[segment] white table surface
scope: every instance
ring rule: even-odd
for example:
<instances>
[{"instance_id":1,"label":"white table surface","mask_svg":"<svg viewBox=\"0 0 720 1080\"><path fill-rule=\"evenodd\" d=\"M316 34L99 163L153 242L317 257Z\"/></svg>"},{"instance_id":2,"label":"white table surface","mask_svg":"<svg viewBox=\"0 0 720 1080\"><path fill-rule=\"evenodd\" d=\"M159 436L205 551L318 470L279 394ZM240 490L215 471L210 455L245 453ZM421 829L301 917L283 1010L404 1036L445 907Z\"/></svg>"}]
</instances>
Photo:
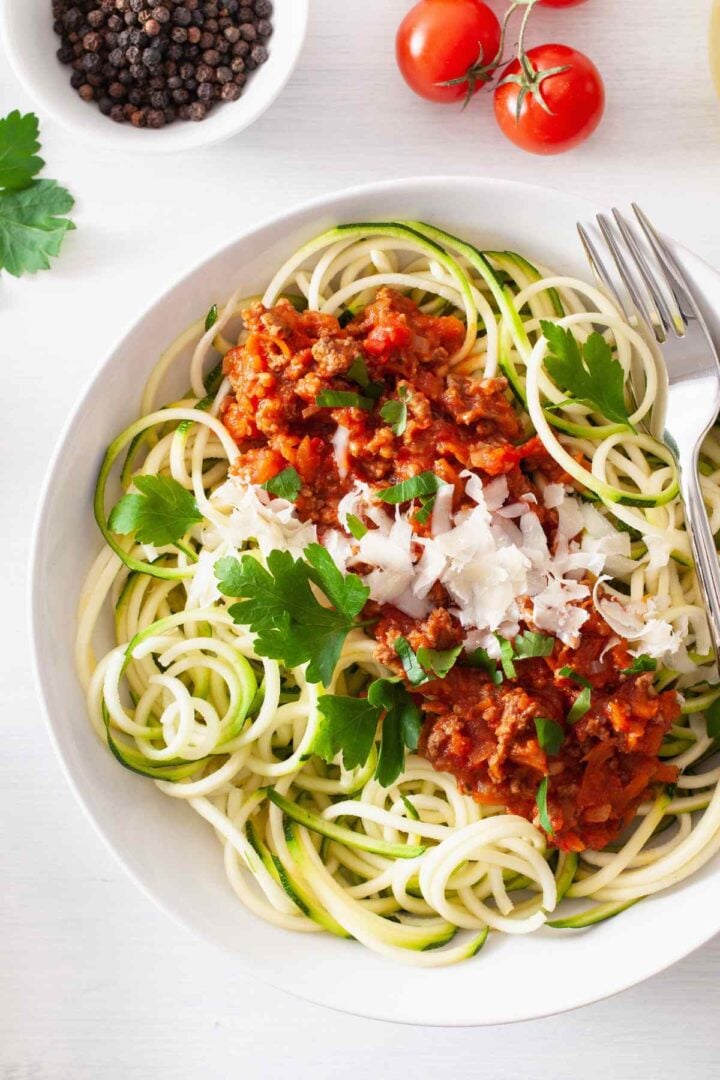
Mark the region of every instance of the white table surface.
<instances>
[{"instance_id":1,"label":"white table surface","mask_svg":"<svg viewBox=\"0 0 720 1080\"><path fill-rule=\"evenodd\" d=\"M571 155L542 160L517 152L496 132L489 100L477 101L465 113L424 103L407 93L394 68L392 36L408 0L312 0L309 37L299 68L279 101L250 131L223 146L185 158L123 159L78 145L42 116L47 175L63 180L77 196L77 227L53 271L19 281L0 279L0 354L3 397L0 507L3 583L0 678L3 705L0 768L0 1074L1 1080L121 1080L245 1076L253 1080L289 1073L301 1077L429 1076L442 1072L468 1078L559 1080L691 1075L702 1080L718 1075L720 939L646 985L581 1012L507 1029L449 1031L407 1028L333 1014L236 975L232 959L215 953L169 922L123 875L75 803L48 744L29 669L24 613L24 583L29 534L41 477L66 413L109 345L164 285L226 239L294 202L363 181L436 172L521 178L586 194L601 204L639 199L659 225L720 266L720 104L714 98L705 62L708 0L592 0L574 13L537 12L535 40L566 40L589 52L606 76L609 105L603 127L591 142ZM0 55L0 113L30 106Z\"/></svg>"}]
</instances>

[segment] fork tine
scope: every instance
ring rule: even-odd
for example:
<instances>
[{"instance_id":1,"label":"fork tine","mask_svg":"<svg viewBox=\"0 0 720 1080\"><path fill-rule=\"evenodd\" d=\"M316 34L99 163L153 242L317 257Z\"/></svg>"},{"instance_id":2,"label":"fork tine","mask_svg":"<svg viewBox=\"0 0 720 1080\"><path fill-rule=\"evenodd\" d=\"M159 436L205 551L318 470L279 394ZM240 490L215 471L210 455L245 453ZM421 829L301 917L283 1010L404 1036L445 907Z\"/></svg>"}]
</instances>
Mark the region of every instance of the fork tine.
<instances>
[{"instance_id":1,"label":"fork tine","mask_svg":"<svg viewBox=\"0 0 720 1080\"><path fill-rule=\"evenodd\" d=\"M645 299L637 287L625 256L618 243L611 226L604 214L598 214L596 220L610 251L624 285L636 309L646 324L653 332L659 343L663 343L666 339L663 329L658 324L657 318L654 319L648 307Z\"/></svg>"},{"instance_id":2,"label":"fork tine","mask_svg":"<svg viewBox=\"0 0 720 1080\"><path fill-rule=\"evenodd\" d=\"M613 208L613 217L636 265L647 291L648 297L654 311L653 325L657 323L661 325L665 335L677 326L676 316L672 313L645 255L629 225L618 209Z\"/></svg>"},{"instance_id":3,"label":"fork tine","mask_svg":"<svg viewBox=\"0 0 720 1080\"><path fill-rule=\"evenodd\" d=\"M624 314L626 318L630 318L630 314L595 246L590 236L582 224L578 223L577 228L587 259L597 278L606 291L616 303L620 311Z\"/></svg>"},{"instance_id":4,"label":"fork tine","mask_svg":"<svg viewBox=\"0 0 720 1080\"><path fill-rule=\"evenodd\" d=\"M643 211L636 203L632 203L632 208L663 272L668 287L677 305L678 313L673 320L677 332L682 334L689 315L702 318L688 282L668 246L653 226Z\"/></svg>"}]
</instances>

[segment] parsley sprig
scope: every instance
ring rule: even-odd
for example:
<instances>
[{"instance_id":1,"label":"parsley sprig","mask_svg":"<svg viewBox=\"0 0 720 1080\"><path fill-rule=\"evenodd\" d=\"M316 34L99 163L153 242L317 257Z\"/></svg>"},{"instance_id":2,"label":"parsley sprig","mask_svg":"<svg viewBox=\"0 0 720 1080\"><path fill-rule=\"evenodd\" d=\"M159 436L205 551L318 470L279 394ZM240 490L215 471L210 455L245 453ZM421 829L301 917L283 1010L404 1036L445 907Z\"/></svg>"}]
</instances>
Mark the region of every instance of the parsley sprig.
<instances>
[{"instance_id":1,"label":"parsley sprig","mask_svg":"<svg viewBox=\"0 0 720 1080\"><path fill-rule=\"evenodd\" d=\"M58 255L66 233L76 227L65 215L73 208L74 201L71 195L54 180L34 179L45 163L37 154L39 126L37 116L31 113L23 115L16 109L0 121L0 268L17 277L50 267L50 258Z\"/></svg>"},{"instance_id":2,"label":"parsley sprig","mask_svg":"<svg viewBox=\"0 0 720 1080\"><path fill-rule=\"evenodd\" d=\"M588 406L609 420L632 428L625 399L625 375L621 363L613 357L611 348L601 334L593 332L581 346L571 331L547 320L541 320L541 330L548 343L548 354L545 361L546 368L555 383L570 395L573 400Z\"/></svg>"},{"instance_id":3,"label":"parsley sprig","mask_svg":"<svg viewBox=\"0 0 720 1080\"><path fill-rule=\"evenodd\" d=\"M407 639L401 635L394 640L394 647L400 659L409 682L415 687L436 679L444 679L455 664L462 651L462 645L446 650L435 650L422 646L415 652Z\"/></svg>"},{"instance_id":4,"label":"parsley sprig","mask_svg":"<svg viewBox=\"0 0 720 1080\"><path fill-rule=\"evenodd\" d=\"M345 768L350 769L365 765L374 746L378 725L382 722L378 760L374 775L382 786L389 787L403 771L406 748L412 752L417 748L422 724L421 714L412 697L398 679L376 679L370 684L366 700L336 695L324 695L319 699L318 707L323 718L313 745L313 751L330 763L341 752Z\"/></svg>"},{"instance_id":5,"label":"parsley sprig","mask_svg":"<svg viewBox=\"0 0 720 1080\"><path fill-rule=\"evenodd\" d=\"M171 477L151 475L136 476L133 482L137 492L124 495L111 511L108 522L111 530L123 536L134 532L136 542L156 546L177 545L186 532L195 524L202 522L203 518L191 493Z\"/></svg>"},{"instance_id":6,"label":"parsley sprig","mask_svg":"<svg viewBox=\"0 0 720 1080\"><path fill-rule=\"evenodd\" d=\"M341 573L325 548L315 542L304 549L304 559L295 559L289 552L275 550L268 555L266 569L251 555L222 558L214 565L220 593L242 599L230 607L229 613L236 623L248 626L256 636L255 649L259 655L282 661L291 668L307 663L307 677L309 681L329 686L346 637L352 629L363 624L357 619L369 596L369 590L357 575ZM330 606L322 605L313 591L312 584L321 592Z\"/></svg>"}]
</instances>

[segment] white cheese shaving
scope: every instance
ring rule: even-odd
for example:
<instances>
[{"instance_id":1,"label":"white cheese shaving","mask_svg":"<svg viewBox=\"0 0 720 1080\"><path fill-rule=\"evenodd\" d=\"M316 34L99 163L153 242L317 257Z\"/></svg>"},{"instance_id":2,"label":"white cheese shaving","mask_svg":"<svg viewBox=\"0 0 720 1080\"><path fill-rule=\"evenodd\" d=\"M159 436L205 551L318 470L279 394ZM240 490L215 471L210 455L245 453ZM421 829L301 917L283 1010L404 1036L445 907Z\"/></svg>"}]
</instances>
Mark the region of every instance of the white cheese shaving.
<instances>
[{"instance_id":1,"label":"white cheese shaving","mask_svg":"<svg viewBox=\"0 0 720 1080\"><path fill-rule=\"evenodd\" d=\"M348 451L350 434L349 430L341 425L338 425L332 438L332 442L335 460L339 475L341 479L346 479L349 469L349 455Z\"/></svg>"}]
</instances>

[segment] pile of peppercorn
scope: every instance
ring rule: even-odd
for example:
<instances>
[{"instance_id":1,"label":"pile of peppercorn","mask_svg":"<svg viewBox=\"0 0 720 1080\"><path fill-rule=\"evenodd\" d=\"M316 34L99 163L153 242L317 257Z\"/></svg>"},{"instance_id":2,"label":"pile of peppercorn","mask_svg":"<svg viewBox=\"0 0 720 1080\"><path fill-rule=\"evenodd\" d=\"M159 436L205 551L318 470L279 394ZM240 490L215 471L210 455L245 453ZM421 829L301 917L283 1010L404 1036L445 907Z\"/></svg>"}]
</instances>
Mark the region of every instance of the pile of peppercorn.
<instances>
[{"instance_id":1,"label":"pile of peppercorn","mask_svg":"<svg viewBox=\"0 0 720 1080\"><path fill-rule=\"evenodd\" d=\"M176 119L200 121L206 117L216 102L229 102L239 99L249 74L268 58L266 43L272 32L272 0L163 0L159 3L148 0L52 0L54 28L63 41L57 53L59 61L72 67L71 84L85 101L97 103L101 112L119 123L129 122L138 127L160 128Z\"/></svg>"}]
</instances>

